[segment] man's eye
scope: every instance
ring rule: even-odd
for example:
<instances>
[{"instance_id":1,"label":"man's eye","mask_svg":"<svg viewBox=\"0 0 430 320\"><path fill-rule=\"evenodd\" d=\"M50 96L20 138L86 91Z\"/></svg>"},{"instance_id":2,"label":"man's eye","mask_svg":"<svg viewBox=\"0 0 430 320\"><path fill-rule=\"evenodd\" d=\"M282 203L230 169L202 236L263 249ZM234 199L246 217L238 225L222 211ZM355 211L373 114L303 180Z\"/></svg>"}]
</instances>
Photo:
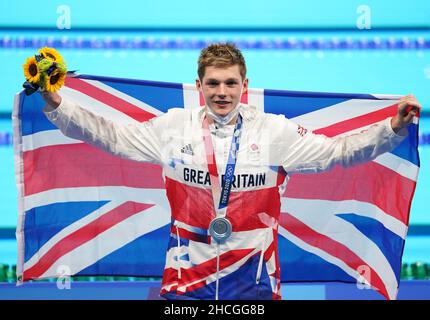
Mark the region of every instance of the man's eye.
<instances>
[{"instance_id":1,"label":"man's eye","mask_svg":"<svg viewBox=\"0 0 430 320\"><path fill-rule=\"evenodd\" d=\"M211 86L215 86L219 84L216 82L208 82L207 85Z\"/></svg>"},{"instance_id":2,"label":"man's eye","mask_svg":"<svg viewBox=\"0 0 430 320\"><path fill-rule=\"evenodd\" d=\"M226 84L229 86L234 86L238 83L236 82L227 82Z\"/></svg>"}]
</instances>

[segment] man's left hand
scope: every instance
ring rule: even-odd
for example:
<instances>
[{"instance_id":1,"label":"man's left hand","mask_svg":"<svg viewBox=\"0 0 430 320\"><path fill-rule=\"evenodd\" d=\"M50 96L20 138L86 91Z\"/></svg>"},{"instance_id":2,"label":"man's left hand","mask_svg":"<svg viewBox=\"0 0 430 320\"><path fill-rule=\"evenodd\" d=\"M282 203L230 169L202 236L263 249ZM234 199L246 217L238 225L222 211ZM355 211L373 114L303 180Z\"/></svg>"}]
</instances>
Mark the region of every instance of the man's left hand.
<instances>
[{"instance_id":1,"label":"man's left hand","mask_svg":"<svg viewBox=\"0 0 430 320\"><path fill-rule=\"evenodd\" d=\"M398 107L397 115L391 119L391 125L394 132L398 133L402 129L407 127L412 121L414 116L416 116L421 110L421 105L413 95L408 95L403 97L399 100Z\"/></svg>"}]
</instances>

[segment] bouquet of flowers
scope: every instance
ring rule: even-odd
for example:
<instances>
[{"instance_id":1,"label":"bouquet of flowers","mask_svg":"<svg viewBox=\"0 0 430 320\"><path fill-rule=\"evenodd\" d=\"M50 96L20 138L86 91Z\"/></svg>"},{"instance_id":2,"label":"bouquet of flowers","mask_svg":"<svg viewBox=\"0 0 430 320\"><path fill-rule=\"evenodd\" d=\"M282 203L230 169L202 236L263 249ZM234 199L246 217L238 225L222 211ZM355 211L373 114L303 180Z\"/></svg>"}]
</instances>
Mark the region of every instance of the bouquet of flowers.
<instances>
[{"instance_id":1,"label":"bouquet of flowers","mask_svg":"<svg viewBox=\"0 0 430 320\"><path fill-rule=\"evenodd\" d=\"M39 53L32 57L27 58L25 63L23 64L23 68L26 81L23 85L26 94L29 95L40 89L52 92L58 91L64 84L67 71L65 62L59 53L55 49L47 47L39 49Z\"/></svg>"}]
</instances>

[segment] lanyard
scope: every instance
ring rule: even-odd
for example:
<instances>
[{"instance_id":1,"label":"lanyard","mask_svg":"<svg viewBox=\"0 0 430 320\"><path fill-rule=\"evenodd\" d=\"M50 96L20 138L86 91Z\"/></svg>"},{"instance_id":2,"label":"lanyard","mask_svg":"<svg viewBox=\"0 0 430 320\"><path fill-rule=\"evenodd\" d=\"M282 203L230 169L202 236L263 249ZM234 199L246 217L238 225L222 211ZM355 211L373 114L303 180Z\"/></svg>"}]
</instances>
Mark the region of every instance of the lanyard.
<instances>
[{"instance_id":1,"label":"lanyard","mask_svg":"<svg viewBox=\"0 0 430 320\"><path fill-rule=\"evenodd\" d=\"M234 131L230 148L228 160L223 180L222 188L220 189L219 177L216 162L215 153L209 128L209 124L206 115L203 121L203 137L205 145L206 157L211 184L211 188L216 215L215 219L213 219L209 228L210 233L217 243L216 285L215 300L218 300L219 290L220 249L220 241L224 240L230 236L231 232L231 224L227 218L225 218L231 190L237 159L237 153L239 149L240 139L242 128L242 118L239 113ZM218 208L216 207L218 202Z\"/></svg>"},{"instance_id":2,"label":"lanyard","mask_svg":"<svg viewBox=\"0 0 430 320\"><path fill-rule=\"evenodd\" d=\"M206 115L203 121L203 129L204 135L203 135L205 146L207 163L208 165L208 170L210 177L212 194L215 208L217 215L225 216L226 214L229 198L231 191L237 159L237 153L239 149L240 139L242 131L242 118L239 113L236 123L230 148L228 160L223 180L222 189L220 187L219 178L216 161L215 153L209 128L209 124ZM216 206L218 202L218 209Z\"/></svg>"}]
</instances>

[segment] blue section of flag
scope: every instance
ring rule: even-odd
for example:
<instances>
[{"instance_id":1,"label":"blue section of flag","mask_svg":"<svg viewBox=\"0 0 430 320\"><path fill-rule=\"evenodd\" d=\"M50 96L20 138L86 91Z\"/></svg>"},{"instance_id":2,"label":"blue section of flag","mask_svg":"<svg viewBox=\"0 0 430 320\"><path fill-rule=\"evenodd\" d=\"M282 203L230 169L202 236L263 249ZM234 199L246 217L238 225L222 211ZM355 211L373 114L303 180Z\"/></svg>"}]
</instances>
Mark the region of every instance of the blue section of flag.
<instances>
[{"instance_id":1,"label":"blue section of flag","mask_svg":"<svg viewBox=\"0 0 430 320\"><path fill-rule=\"evenodd\" d=\"M272 90L264 89L264 108L266 113L283 114L288 118L292 118L311 112L318 110L352 99L376 99L373 96L364 94L352 94L330 93L307 92L295 91L290 91Z\"/></svg>"},{"instance_id":2,"label":"blue section of flag","mask_svg":"<svg viewBox=\"0 0 430 320\"><path fill-rule=\"evenodd\" d=\"M397 277L397 282L399 280L401 265L401 254L403 250L404 240L396 234L384 227L382 223L374 219L357 215L352 213L346 213L337 215L352 224L359 230L369 239L376 244L383 254L384 254ZM380 237L382 233L384 236Z\"/></svg>"},{"instance_id":3,"label":"blue section of flag","mask_svg":"<svg viewBox=\"0 0 430 320\"><path fill-rule=\"evenodd\" d=\"M80 74L75 77L82 79L93 80L104 82L121 83L130 85L147 86L162 88L168 89L181 89L183 84L179 83L166 82L158 81L144 80L124 78L113 77L101 76L88 75L84 74Z\"/></svg>"},{"instance_id":4,"label":"blue section of flag","mask_svg":"<svg viewBox=\"0 0 430 320\"><path fill-rule=\"evenodd\" d=\"M118 83L111 83L107 82L106 84L143 102L163 112L167 112L169 108L178 107L184 107L183 94L182 88L180 89L172 89L167 91L163 88L144 86L131 86L126 84Z\"/></svg>"},{"instance_id":5,"label":"blue section of flag","mask_svg":"<svg viewBox=\"0 0 430 320\"><path fill-rule=\"evenodd\" d=\"M264 106L265 112L269 113L278 114L283 114L289 119L314 111L331 106L331 105L343 102L348 99L334 98L322 98L302 97L288 96L266 95L266 91L265 89L264 102Z\"/></svg>"},{"instance_id":6,"label":"blue section of flag","mask_svg":"<svg viewBox=\"0 0 430 320\"><path fill-rule=\"evenodd\" d=\"M407 138L405 138L403 142L392 151L390 152L401 158L411 162L419 167L420 163L419 161L418 146L418 125L412 124L407 128L409 133Z\"/></svg>"},{"instance_id":7,"label":"blue section of flag","mask_svg":"<svg viewBox=\"0 0 430 320\"><path fill-rule=\"evenodd\" d=\"M163 112L167 112L169 108L180 107L184 107L183 90L182 85L178 84L135 80L136 81L123 79L123 81L110 81L109 78L103 77L91 77L95 80L103 81L107 85L147 104ZM166 91L166 85L170 89Z\"/></svg>"},{"instance_id":8,"label":"blue section of flag","mask_svg":"<svg viewBox=\"0 0 430 320\"><path fill-rule=\"evenodd\" d=\"M56 203L48 205L36 207L30 210L26 211L26 215L24 227L25 237L25 261L27 261L48 241L59 232L66 227L98 209L107 203L107 201L96 201L92 202L70 202Z\"/></svg>"},{"instance_id":9,"label":"blue section of flag","mask_svg":"<svg viewBox=\"0 0 430 320\"><path fill-rule=\"evenodd\" d=\"M332 281L355 282L357 281L339 267L330 263L316 255L302 249L285 238L283 237L279 237L279 250L280 260L282 261L281 268L281 282L305 282L318 280L319 281Z\"/></svg>"},{"instance_id":10,"label":"blue section of flag","mask_svg":"<svg viewBox=\"0 0 430 320\"><path fill-rule=\"evenodd\" d=\"M165 226L140 237L129 243L98 261L92 265L80 271L77 275L116 275L139 276L162 276L164 265L164 260L170 229L170 225Z\"/></svg>"},{"instance_id":11,"label":"blue section of flag","mask_svg":"<svg viewBox=\"0 0 430 320\"><path fill-rule=\"evenodd\" d=\"M58 130L46 117L42 111L45 105L45 104L41 96L37 93L27 96L22 92L20 95L20 100L21 128L23 136L30 135L39 132L49 130Z\"/></svg>"}]
</instances>

